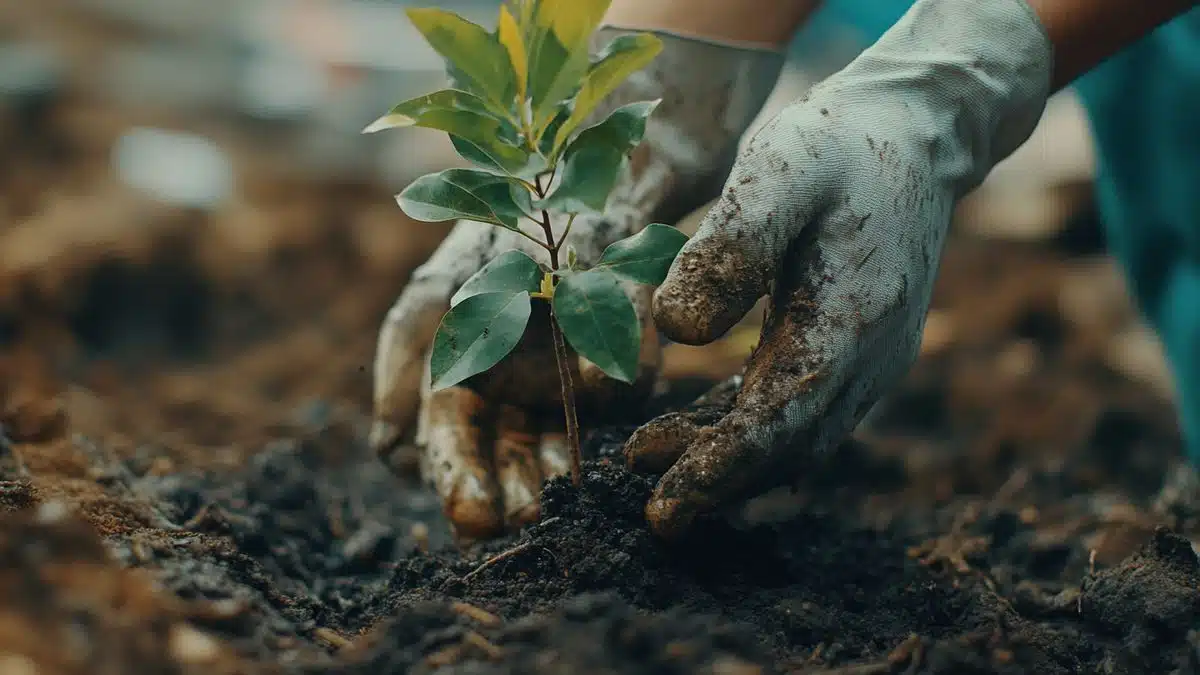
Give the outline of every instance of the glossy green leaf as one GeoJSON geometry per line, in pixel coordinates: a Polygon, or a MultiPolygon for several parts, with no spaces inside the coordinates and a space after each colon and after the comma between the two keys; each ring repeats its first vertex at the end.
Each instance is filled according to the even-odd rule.
{"type": "MultiPolygon", "coordinates": [[[[506,120],[500,118],[476,95],[460,90],[446,89],[405,101],[391,108],[389,112],[364,129],[364,133],[372,133],[393,128],[420,127],[445,131],[450,135],[461,155],[478,166],[497,172],[522,176],[536,172],[531,169],[531,153],[521,145],[517,130],[506,120]]],[[[537,158],[538,167],[545,165],[544,159],[537,158]]]]}
{"type": "Polygon", "coordinates": [[[620,276],[640,284],[659,285],[663,282],[673,261],[688,238],[686,234],[675,228],[667,225],[654,223],[648,225],[640,232],[632,236],[609,245],[603,253],[596,267],[607,269],[620,276]]]}
{"type": "Polygon", "coordinates": [[[499,225],[515,230],[521,218],[531,210],[529,191],[514,179],[477,170],[456,168],[419,177],[397,196],[397,201],[404,212],[414,219],[427,222],[438,222],[460,218],[499,225]]]}
{"type": "Polygon", "coordinates": [[[410,19],[432,47],[446,60],[453,77],[470,91],[481,96],[498,112],[507,113],[511,107],[515,90],[515,79],[508,54],[496,35],[450,11],[434,8],[410,8],[407,12],[410,19]]]}
{"type": "Polygon", "coordinates": [[[485,138],[479,139],[450,134],[451,143],[459,155],[476,166],[489,171],[529,180],[543,171],[547,165],[543,157],[502,141],[498,138],[485,138]]]}
{"type": "Polygon", "coordinates": [[[465,299],[484,293],[497,292],[517,293],[522,292],[534,293],[538,291],[543,273],[537,262],[520,250],[510,250],[493,259],[467,280],[451,299],[451,307],[456,306],[465,299]]]}
{"type": "Polygon", "coordinates": [[[555,133],[553,149],[555,154],[565,145],[570,136],[595,110],[602,100],[610,94],[631,75],[649,64],[662,51],[662,42],[655,36],[648,33],[618,36],[601,52],[596,63],[591,66],[579,92],[574,101],[574,108],[566,122],[555,133]]]}
{"type": "Polygon", "coordinates": [[[548,158],[556,158],[554,144],[558,130],[569,119],[571,112],[571,108],[568,101],[559,105],[555,113],[546,124],[545,128],[541,134],[538,146],[541,154],[548,158]]]}
{"type": "Polygon", "coordinates": [[[529,89],[533,115],[533,123],[539,140],[546,125],[553,117],[557,105],[577,90],[591,63],[589,51],[591,36],[599,25],[612,0],[541,0],[534,3],[529,41],[529,89]]]}
{"type": "Polygon", "coordinates": [[[519,100],[523,102],[527,94],[528,66],[528,56],[521,28],[517,20],[507,6],[501,6],[497,30],[498,39],[507,51],[515,78],[516,92],[519,100]]]}
{"type": "Polygon", "coordinates": [[[641,142],[645,132],[646,120],[657,105],[658,101],[628,104],[616,109],[603,121],[582,131],[565,149],[561,165],[562,178],[554,192],[536,206],[542,208],[570,213],[589,211],[603,211],[628,154],[641,142]]]}
{"type": "Polygon", "coordinates": [[[565,277],[556,288],[553,301],[554,314],[567,340],[575,351],[589,360],[612,378],[631,384],[636,377],[641,338],[641,331],[632,302],[613,273],[604,269],[594,269],[565,277]]]}
{"type": "Polygon", "coordinates": [[[454,385],[492,367],[510,353],[521,339],[531,313],[530,295],[526,292],[493,292],[471,296],[454,307],[444,316],[434,339],[430,359],[432,387],[435,391],[454,385]]]}
{"type": "Polygon", "coordinates": [[[488,126],[496,126],[499,121],[487,107],[483,100],[471,93],[453,89],[445,89],[405,101],[394,106],[383,116],[364,129],[362,133],[373,133],[389,129],[416,126],[454,132],[463,130],[459,125],[447,125],[448,120],[462,120],[464,124],[471,121],[488,126]],[[447,117],[445,113],[466,113],[465,116],[457,118],[447,117]]]}

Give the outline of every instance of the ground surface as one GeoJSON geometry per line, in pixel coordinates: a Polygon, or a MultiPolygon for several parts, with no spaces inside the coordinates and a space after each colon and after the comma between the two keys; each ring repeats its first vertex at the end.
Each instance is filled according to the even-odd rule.
{"type": "MultiPolygon", "coordinates": [[[[949,255],[936,317],[946,335],[934,342],[908,381],[836,455],[810,464],[793,489],[764,497],[731,522],[713,521],[689,540],[667,547],[649,536],[640,514],[653,479],[626,474],[615,455],[628,428],[595,431],[582,490],[558,480],[546,490],[543,522],[503,541],[461,552],[450,543],[435,500],[416,480],[396,479],[376,465],[364,447],[365,407],[316,398],[287,414],[219,388],[228,381],[249,391],[261,386],[249,354],[208,371],[169,366],[110,384],[109,395],[23,385],[35,381],[14,357],[4,423],[8,438],[0,487],[0,583],[7,599],[0,620],[0,650],[20,673],[216,672],[385,673],[419,672],[1004,673],[1191,673],[1200,661],[1200,567],[1187,536],[1196,532],[1194,490],[1171,471],[1179,447],[1167,402],[1103,366],[1087,330],[1063,322],[1055,303],[1067,268],[1060,253],[959,242],[949,255]]],[[[323,345],[306,354],[319,362],[323,345]]]]}
{"type": "MultiPolygon", "coordinates": [[[[1189,540],[1200,533],[1200,489],[1174,468],[1180,445],[1163,391],[1127,378],[1113,360],[1114,337],[1128,326],[1119,282],[1095,260],[1095,229],[1082,226],[1070,236],[1025,247],[958,237],[946,256],[922,360],[904,384],[836,455],[812,460],[792,489],[764,497],[731,522],[712,521],[688,540],[668,547],[649,536],[640,515],[653,478],[625,474],[616,454],[629,428],[593,430],[582,489],[557,480],[546,490],[542,522],[504,540],[466,550],[453,547],[433,496],[414,478],[392,477],[365,451],[371,354],[378,321],[410,270],[444,230],[404,222],[383,189],[322,183],[294,177],[251,180],[234,205],[217,213],[180,212],[146,204],[102,180],[107,129],[103,109],[64,106],[58,114],[2,115],[4,216],[0,230],[0,342],[0,673],[22,675],[158,673],[580,673],[1117,674],[1200,673],[1200,567],[1189,540]]],[[[746,347],[735,342],[710,352],[677,351],[670,361],[675,374],[728,369],[746,347]]]]}

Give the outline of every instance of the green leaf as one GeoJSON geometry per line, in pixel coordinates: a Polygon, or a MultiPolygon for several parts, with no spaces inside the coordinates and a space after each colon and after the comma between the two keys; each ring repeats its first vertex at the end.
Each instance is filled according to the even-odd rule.
{"type": "Polygon", "coordinates": [[[552,163],[555,158],[555,153],[554,143],[558,130],[569,119],[571,112],[571,108],[568,102],[560,103],[555,113],[546,124],[539,141],[538,146],[541,154],[550,159],[547,163],[552,163]]]}
{"type": "Polygon", "coordinates": [[[628,154],[641,142],[645,132],[646,120],[657,105],[658,101],[627,104],[615,110],[603,121],[582,131],[565,150],[562,163],[562,177],[560,183],[548,197],[536,206],[540,208],[570,213],[589,211],[603,211],[628,154]]]}
{"type": "Polygon", "coordinates": [[[529,89],[533,115],[533,126],[537,133],[535,140],[539,140],[557,105],[572,94],[579,86],[590,65],[589,42],[612,0],[542,0],[535,3],[529,39],[529,89]]]}
{"type": "Polygon", "coordinates": [[[526,188],[514,179],[477,170],[456,168],[420,177],[397,196],[397,201],[404,212],[416,220],[427,222],[438,222],[460,218],[499,225],[511,229],[517,229],[519,220],[531,210],[530,197],[526,188]]]}
{"type": "Polygon", "coordinates": [[[521,339],[531,313],[529,293],[493,292],[475,295],[462,301],[444,316],[434,339],[430,360],[432,387],[435,391],[454,385],[493,366],[509,354],[521,339]]]}
{"type": "Polygon", "coordinates": [[[523,149],[503,142],[498,138],[476,139],[450,134],[451,143],[460,156],[477,166],[492,172],[530,180],[545,169],[546,161],[541,156],[527,152],[523,149]]]}
{"type": "MultiPolygon", "coordinates": [[[[392,107],[388,113],[368,126],[363,133],[372,133],[388,129],[414,126],[444,131],[450,135],[461,155],[479,166],[495,171],[512,175],[530,174],[531,159],[529,151],[521,147],[516,129],[506,120],[498,118],[478,96],[468,92],[452,89],[446,89],[405,101],[392,107]]],[[[538,158],[538,165],[544,165],[544,160],[538,158]]]]}
{"type": "Polygon", "coordinates": [[[675,228],[666,225],[654,223],[648,225],[640,232],[632,236],[609,245],[603,253],[595,268],[607,269],[620,276],[640,284],[661,285],[675,257],[688,239],[687,235],[675,228]]]}
{"type": "Polygon", "coordinates": [[[520,26],[507,6],[501,5],[497,31],[499,40],[507,51],[515,78],[516,92],[519,99],[522,103],[526,99],[529,64],[523,35],[520,26]]]}
{"type": "Polygon", "coordinates": [[[599,56],[597,62],[590,67],[581,89],[574,102],[574,108],[569,118],[555,133],[553,149],[554,155],[563,147],[571,135],[592,113],[604,98],[631,75],[649,64],[662,51],[662,42],[655,36],[648,33],[623,35],[614,39],[599,56]]]}
{"type": "Polygon", "coordinates": [[[411,8],[406,11],[410,19],[436,52],[445,58],[452,75],[470,91],[479,94],[496,111],[506,115],[510,114],[515,88],[515,79],[507,51],[494,34],[452,12],[436,8],[411,8]]]}
{"type": "Polygon", "coordinates": [[[515,293],[520,292],[536,293],[539,289],[543,273],[537,262],[520,250],[510,250],[493,259],[467,280],[451,299],[452,308],[468,298],[484,293],[497,292],[515,293]]]}
{"type": "Polygon", "coordinates": [[[591,361],[609,376],[622,382],[631,383],[636,378],[641,338],[641,331],[632,302],[624,291],[618,279],[612,272],[602,269],[593,269],[582,273],[565,277],[556,287],[553,302],[554,314],[567,340],[575,351],[591,361]]]}
{"type": "MultiPolygon", "coordinates": [[[[446,126],[446,113],[462,112],[474,115],[476,123],[492,125],[499,121],[487,107],[484,101],[472,93],[453,89],[445,89],[401,102],[394,106],[383,116],[364,129],[362,133],[373,133],[389,129],[417,126],[452,132],[460,130],[457,126],[446,126]]],[[[472,120],[471,116],[457,119],[472,120]]]]}

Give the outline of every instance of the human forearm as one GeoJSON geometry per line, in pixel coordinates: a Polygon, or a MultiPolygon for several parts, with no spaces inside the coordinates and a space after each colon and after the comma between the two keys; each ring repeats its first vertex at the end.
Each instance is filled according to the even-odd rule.
{"type": "Polygon", "coordinates": [[[797,29],[819,5],[822,0],[678,0],[613,0],[605,23],[626,28],[669,31],[706,39],[754,44],[772,47],[781,47],[787,44],[797,29]]]}
{"type": "Polygon", "coordinates": [[[1101,62],[1170,20],[1200,5],[1200,0],[1028,0],[1029,4],[1044,25],[1055,51],[1055,62],[1053,86],[1057,89],[1063,87],[1101,62]]]}

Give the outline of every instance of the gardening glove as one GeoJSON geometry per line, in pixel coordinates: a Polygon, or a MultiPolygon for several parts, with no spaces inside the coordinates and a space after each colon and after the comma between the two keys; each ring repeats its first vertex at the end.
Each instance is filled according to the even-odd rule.
{"type": "MultiPolygon", "coordinates": [[[[561,393],[544,301],[536,301],[526,336],[502,363],[458,385],[433,393],[429,392],[428,353],[441,318],[458,288],[490,260],[516,247],[546,264],[548,253],[517,234],[480,223],[460,221],[428,261],[417,270],[382,324],[375,361],[375,420],[369,444],[389,466],[417,417],[417,444],[423,447],[423,474],[434,484],[448,519],[461,539],[483,539],[537,518],[541,481],[570,468],[561,393]]],[[[567,243],[575,248],[581,265],[594,265],[607,245],[636,233],[651,221],[673,222],[716,195],[736,154],[737,143],[774,86],[782,64],[781,54],[661,34],[664,49],[653,63],[624,82],[592,116],[597,120],[626,102],[663,99],[648,122],[644,141],[632,154],[602,215],[580,215],[573,223],[567,243]]],[[[639,376],[633,387],[607,378],[593,365],[571,354],[581,424],[598,423],[604,414],[628,409],[650,394],[659,363],[659,340],[650,320],[650,287],[631,288],[636,310],[644,326],[639,376]]],[[[597,33],[598,46],[627,31],[607,26],[597,33]]],[[[566,223],[556,220],[554,230],[561,234],[566,223]]]]}
{"type": "Polygon", "coordinates": [[[989,170],[1029,137],[1043,110],[1051,82],[1052,48],[1043,27],[1024,0],[919,0],[897,24],[842,71],[825,80],[767,124],[749,142],[733,168],[722,195],[675,261],[653,300],[653,315],[665,336],[685,344],[705,344],[724,334],[765,294],[770,298],[766,322],[738,386],[726,387],[688,411],[657,418],[638,430],[625,446],[633,468],[664,473],[647,507],[648,521],[660,536],[680,535],[696,517],[783,482],[799,460],[829,451],[850,432],[881,394],[904,374],[915,359],[946,232],[957,200],[980,183],[989,170]]]}

